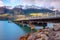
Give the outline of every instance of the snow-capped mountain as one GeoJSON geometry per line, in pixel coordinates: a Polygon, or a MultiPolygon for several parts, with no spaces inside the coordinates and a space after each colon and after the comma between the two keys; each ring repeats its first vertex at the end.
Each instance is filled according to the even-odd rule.
{"type": "MultiPolygon", "coordinates": [[[[47,13],[47,12],[51,13],[56,12],[53,10],[57,8],[49,8],[41,7],[33,5],[28,5],[22,6],[24,5],[17,5],[19,6],[15,6],[12,10],[11,8],[13,7],[8,6],[0,7],[0,13],[10,13],[14,14],[15,13],[19,14],[22,13],[26,14],[33,13],[47,13]]],[[[59,9],[57,12],[58,13],[60,13],[59,9]]]]}
{"type": "Polygon", "coordinates": [[[40,9],[45,7],[41,7],[34,5],[19,5],[15,7],[17,8],[28,9],[32,8],[33,9],[40,9]]]}

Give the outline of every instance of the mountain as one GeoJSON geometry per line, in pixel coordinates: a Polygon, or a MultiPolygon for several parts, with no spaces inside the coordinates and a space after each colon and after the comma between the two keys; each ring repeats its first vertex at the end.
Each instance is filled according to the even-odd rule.
{"type": "Polygon", "coordinates": [[[13,10],[8,7],[10,6],[2,6],[4,7],[0,7],[0,14],[7,13],[11,13],[11,10],[13,10]]]}
{"type": "MultiPolygon", "coordinates": [[[[25,9],[21,8],[24,6],[17,6],[12,9],[9,9],[10,7],[3,6],[5,7],[0,7],[0,14],[5,13],[14,14],[12,15],[16,14],[14,15],[19,14],[17,15],[22,14],[23,14],[27,15],[31,13],[53,13],[54,11],[47,8],[39,7],[35,6],[31,7],[33,6],[27,6],[27,8],[25,9]],[[33,7],[34,7],[34,8],[33,9],[33,7]]],[[[57,11],[58,14],[60,14],[60,11],[57,11]]]]}
{"type": "Polygon", "coordinates": [[[16,7],[12,9],[15,15],[17,14],[20,15],[18,14],[23,14],[23,9],[22,8],[18,8],[16,7]]]}
{"type": "Polygon", "coordinates": [[[54,12],[54,11],[47,8],[41,7],[34,5],[30,5],[22,6],[24,5],[19,5],[15,7],[18,8],[22,8],[22,10],[24,13],[25,14],[36,13],[45,13],[49,12],[50,13],[54,12]]]}
{"type": "Polygon", "coordinates": [[[4,13],[4,8],[2,7],[0,7],[0,14],[4,13]]]}
{"type": "Polygon", "coordinates": [[[35,5],[24,5],[26,6],[22,5],[19,5],[14,7],[17,8],[27,9],[31,8],[38,9],[40,9],[44,7],[40,7],[35,5]]]}
{"type": "Polygon", "coordinates": [[[37,9],[32,8],[28,9],[24,9],[24,13],[26,14],[33,13],[45,13],[49,12],[50,13],[54,12],[54,11],[47,9],[37,9]]]}

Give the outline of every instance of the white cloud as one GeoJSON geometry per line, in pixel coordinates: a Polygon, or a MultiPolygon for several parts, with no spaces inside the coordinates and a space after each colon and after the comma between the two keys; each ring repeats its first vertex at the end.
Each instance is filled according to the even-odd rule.
{"type": "Polygon", "coordinates": [[[0,7],[4,6],[3,2],[0,0],[0,7]]]}
{"type": "Polygon", "coordinates": [[[53,2],[55,6],[57,4],[60,2],[60,0],[21,0],[20,3],[23,4],[33,4],[35,1],[35,4],[44,5],[51,5],[53,2]]]}
{"type": "Polygon", "coordinates": [[[24,5],[34,4],[34,5],[37,5],[42,7],[54,7],[60,10],[60,0],[22,0],[19,2],[24,5]],[[35,1],[33,2],[33,1],[35,1]],[[34,3],[35,2],[35,3],[34,3]]]}
{"type": "MultiPolygon", "coordinates": [[[[37,5],[43,7],[51,7],[52,6],[57,8],[60,9],[60,0],[11,0],[10,1],[13,6],[16,2],[17,4],[18,5],[17,1],[21,2],[18,4],[24,5],[33,5],[31,4],[37,5]]],[[[4,2],[3,4],[2,0],[0,0],[0,6],[4,6],[4,2]]]]}
{"type": "Polygon", "coordinates": [[[60,1],[55,1],[57,2],[51,2],[51,6],[53,6],[58,9],[60,10],[60,1]]]}
{"type": "MultiPolygon", "coordinates": [[[[42,7],[51,7],[52,6],[58,9],[60,9],[60,0],[11,0],[10,1],[13,6],[16,2],[18,6],[18,4],[17,1],[21,1],[20,2],[19,4],[24,5],[32,5],[32,4],[42,7]]],[[[4,4],[2,1],[2,0],[0,0],[0,7],[5,5],[4,4]]]]}

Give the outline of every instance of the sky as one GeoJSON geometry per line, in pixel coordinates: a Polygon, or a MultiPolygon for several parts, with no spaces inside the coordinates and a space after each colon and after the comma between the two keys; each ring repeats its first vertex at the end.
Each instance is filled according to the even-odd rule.
{"type": "Polygon", "coordinates": [[[3,5],[9,6],[13,6],[13,7],[17,5],[32,5],[32,4],[43,7],[54,7],[58,9],[60,9],[60,0],[0,0],[0,6],[5,6],[3,5]]]}
{"type": "Polygon", "coordinates": [[[15,6],[19,4],[20,4],[20,0],[0,0],[0,6],[5,6],[3,5],[8,6],[15,6]]]}

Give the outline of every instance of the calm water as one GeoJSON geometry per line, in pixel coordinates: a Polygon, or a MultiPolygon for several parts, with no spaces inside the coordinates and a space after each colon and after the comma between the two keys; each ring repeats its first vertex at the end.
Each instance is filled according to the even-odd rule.
{"type": "MultiPolygon", "coordinates": [[[[24,35],[26,32],[23,30],[24,29],[15,24],[11,22],[10,24],[8,21],[0,21],[0,40],[18,40],[20,36],[24,35]]],[[[52,24],[50,23],[49,22],[47,27],[52,27],[52,24]]],[[[35,28],[38,29],[40,27],[35,28]]]]}
{"type": "Polygon", "coordinates": [[[13,23],[8,23],[8,21],[0,21],[0,40],[18,40],[20,36],[24,35],[22,34],[26,34],[25,33],[22,28],[21,28],[17,25],[13,23]]]}

